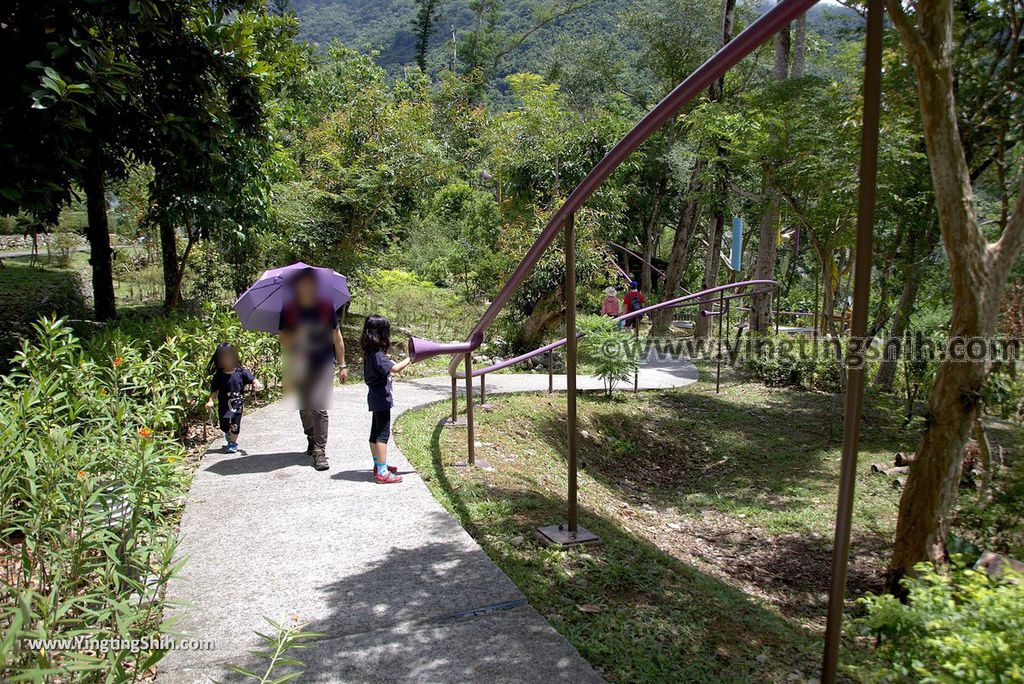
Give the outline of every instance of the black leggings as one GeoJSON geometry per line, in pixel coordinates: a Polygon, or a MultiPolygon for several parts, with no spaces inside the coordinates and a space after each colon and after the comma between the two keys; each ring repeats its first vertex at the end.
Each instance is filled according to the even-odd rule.
{"type": "Polygon", "coordinates": [[[242,414],[239,410],[238,412],[231,412],[221,415],[219,422],[219,424],[221,431],[232,435],[236,435],[240,433],[240,425],[242,414]]]}
{"type": "Polygon", "coordinates": [[[369,443],[388,443],[391,432],[391,412],[389,408],[385,410],[372,411],[372,417],[371,428],[369,438],[369,443]]]}

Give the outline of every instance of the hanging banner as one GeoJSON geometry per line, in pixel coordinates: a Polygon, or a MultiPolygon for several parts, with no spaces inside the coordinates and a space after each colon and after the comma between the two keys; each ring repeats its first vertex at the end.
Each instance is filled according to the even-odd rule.
{"type": "Polygon", "coordinates": [[[740,271],[742,266],[742,241],[743,221],[742,217],[736,216],[732,218],[732,248],[730,262],[731,269],[736,272],[740,271]]]}

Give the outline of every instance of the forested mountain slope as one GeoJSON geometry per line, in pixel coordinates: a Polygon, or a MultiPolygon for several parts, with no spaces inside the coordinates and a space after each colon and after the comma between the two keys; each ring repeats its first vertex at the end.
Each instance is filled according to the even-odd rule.
{"type": "MultiPolygon", "coordinates": [[[[481,24],[493,19],[499,59],[490,75],[500,75],[521,71],[543,71],[551,66],[553,50],[591,41],[621,38],[621,15],[635,3],[627,0],[440,0],[433,23],[428,61],[432,69],[449,67],[453,59],[460,60],[459,53],[481,24]]],[[[393,68],[415,63],[416,48],[415,22],[419,6],[415,0],[290,0],[290,6],[299,17],[302,37],[324,47],[334,39],[364,51],[379,51],[378,63],[393,68]]],[[[859,20],[855,12],[836,4],[823,4],[809,12],[809,20],[818,32],[835,30],[847,22],[826,21],[826,17],[843,16],[854,24],[859,20]]],[[[769,6],[761,2],[747,2],[747,16],[754,16],[769,6]]]]}

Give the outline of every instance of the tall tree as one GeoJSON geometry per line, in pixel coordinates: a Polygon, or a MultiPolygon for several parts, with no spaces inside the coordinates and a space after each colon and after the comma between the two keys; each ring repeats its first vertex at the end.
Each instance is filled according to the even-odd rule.
{"type": "MultiPolygon", "coordinates": [[[[774,274],[777,251],[777,235],[779,228],[781,199],[778,192],[768,183],[766,174],[764,183],[765,207],[760,218],[758,245],[754,270],[754,279],[771,279],[774,274]]],[[[769,315],[772,298],[779,296],[775,293],[754,294],[751,299],[749,323],[751,333],[761,333],[769,328],[769,315]]],[[[790,26],[785,26],[775,38],[775,50],[774,79],[779,82],[785,82],[789,77],[790,41],[790,26]]],[[[798,42],[802,45],[802,33],[797,33],[800,37],[798,42]]]]}
{"type": "MultiPolygon", "coordinates": [[[[18,51],[4,52],[6,81],[1,84],[11,97],[12,117],[21,133],[2,149],[14,175],[23,168],[32,175],[44,164],[51,166],[44,193],[23,194],[16,204],[35,210],[55,211],[76,185],[86,194],[95,314],[101,321],[116,316],[107,210],[107,181],[123,174],[130,164],[170,155],[183,165],[202,167],[207,157],[194,155],[195,147],[182,148],[179,143],[205,137],[211,118],[224,113],[205,108],[211,102],[202,96],[230,64],[253,68],[258,65],[236,50],[246,39],[235,17],[246,8],[263,10],[258,0],[229,0],[211,3],[200,0],[178,0],[162,3],[113,2],[83,3],[52,0],[31,3],[19,1],[7,5],[3,31],[11,31],[18,51]],[[30,156],[38,138],[53,143],[48,159],[33,162],[30,156]]],[[[250,105],[253,73],[221,84],[250,105]]],[[[232,113],[244,118],[258,116],[260,108],[239,109],[232,113]]],[[[17,183],[13,192],[3,193],[9,200],[19,192],[17,183]]],[[[201,153],[215,156],[217,152],[205,147],[201,153]]],[[[6,117],[3,135],[7,143],[8,131],[6,117]]]]}
{"type": "Polygon", "coordinates": [[[416,61],[421,71],[427,71],[427,60],[430,39],[434,30],[434,25],[440,6],[439,0],[415,0],[418,7],[417,15],[413,22],[416,38],[416,61]]]}
{"type": "MultiPolygon", "coordinates": [[[[714,38],[714,12],[710,10],[711,4],[668,2],[663,1],[647,22],[650,27],[646,33],[648,45],[644,55],[645,61],[657,67],[655,72],[666,87],[673,87],[690,73],[708,54],[722,45],[721,41],[714,38]],[[688,49],[679,49],[682,44],[688,49]]],[[[708,153],[702,149],[702,142],[690,143],[682,131],[675,131],[672,136],[674,149],[669,150],[670,158],[679,154],[684,144],[690,147],[684,151],[693,160],[677,191],[681,199],[666,270],[661,282],[660,299],[665,300],[675,297],[692,254],[692,242],[699,225],[704,191],[711,179],[708,167],[708,153]]],[[[671,309],[663,309],[652,316],[654,332],[666,331],[673,316],[671,309]]],[[[718,33],[720,37],[725,27],[720,19],[718,33]]]]}
{"type": "MultiPolygon", "coordinates": [[[[702,289],[708,289],[717,285],[722,240],[724,234],[726,202],[729,185],[727,165],[725,161],[726,151],[722,141],[717,141],[715,146],[714,180],[715,196],[712,223],[708,233],[708,241],[702,289]]],[[[722,48],[732,40],[735,13],[735,0],[723,0],[720,28],[722,48]]],[[[725,79],[724,73],[709,87],[709,100],[714,103],[719,103],[724,99],[725,79]]],[[[694,336],[699,338],[707,336],[711,319],[699,314],[694,327],[694,336]]],[[[701,305],[702,311],[708,309],[711,305],[701,305]]]]}
{"type": "MultiPolygon", "coordinates": [[[[1003,182],[1005,221],[996,239],[990,242],[981,228],[973,190],[972,157],[975,170],[993,152],[964,143],[957,105],[958,82],[954,77],[953,40],[957,18],[952,0],[934,0],[905,7],[899,0],[886,0],[889,12],[916,76],[918,98],[942,239],[949,265],[952,308],[949,333],[951,339],[989,338],[995,332],[1000,299],[1011,269],[1024,243],[1024,173],[1012,188],[1003,182]]],[[[926,405],[926,426],[902,494],[890,575],[893,589],[899,591],[898,579],[913,571],[914,564],[923,561],[942,562],[945,558],[945,541],[949,528],[949,513],[959,485],[964,449],[977,413],[982,387],[990,369],[990,360],[944,360],[940,364],[926,405]]],[[[991,65],[986,85],[995,84],[996,100],[1012,101],[1010,94],[1021,78],[1016,61],[1020,49],[1021,21],[1013,7],[993,6],[967,8],[969,13],[989,14],[995,27],[989,40],[1003,51],[1003,58],[991,65]]]]}
{"type": "Polygon", "coordinates": [[[297,32],[296,19],[288,14],[279,16],[258,12],[240,12],[230,19],[199,10],[200,21],[183,25],[154,49],[171,56],[179,68],[154,72],[146,82],[145,113],[153,112],[150,139],[142,139],[139,154],[154,167],[154,178],[150,187],[151,219],[160,226],[166,308],[174,308],[181,300],[184,273],[193,248],[201,237],[216,235],[224,245],[245,238],[245,229],[258,225],[266,213],[267,181],[263,169],[273,150],[267,123],[266,93],[273,70],[267,60],[282,43],[287,54],[297,32]],[[177,233],[181,228],[185,238],[184,248],[179,255],[177,233]]]}

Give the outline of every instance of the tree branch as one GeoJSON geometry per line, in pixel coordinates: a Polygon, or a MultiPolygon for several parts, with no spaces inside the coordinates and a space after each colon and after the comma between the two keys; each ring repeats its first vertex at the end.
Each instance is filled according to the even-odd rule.
{"type": "Polygon", "coordinates": [[[992,261],[993,277],[1001,279],[1012,267],[1024,244],[1024,178],[1022,176],[1012,216],[1007,222],[999,239],[987,247],[992,261]]]}

